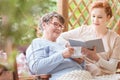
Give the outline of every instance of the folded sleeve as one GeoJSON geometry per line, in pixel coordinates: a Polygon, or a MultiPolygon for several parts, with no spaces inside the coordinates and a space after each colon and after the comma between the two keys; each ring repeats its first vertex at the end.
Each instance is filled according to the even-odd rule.
{"type": "Polygon", "coordinates": [[[112,72],[115,72],[116,71],[117,63],[118,65],[118,60],[116,59],[110,59],[109,61],[105,60],[102,58],[101,57],[97,63],[96,61],[96,65],[97,65],[103,68],[104,69],[108,70],[112,72]]]}

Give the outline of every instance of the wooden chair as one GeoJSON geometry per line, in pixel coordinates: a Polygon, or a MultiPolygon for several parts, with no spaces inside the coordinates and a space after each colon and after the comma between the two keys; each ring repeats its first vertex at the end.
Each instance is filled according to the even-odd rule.
{"type": "MultiPolygon", "coordinates": [[[[120,19],[117,24],[118,30],[116,31],[120,36],[120,19]]],[[[120,62],[119,60],[117,68],[117,72],[115,72],[120,74],[120,62]]]]}
{"type": "Polygon", "coordinates": [[[0,64],[0,80],[18,80],[18,76],[16,71],[8,70],[4,65],[0,64]]]}
{"type": "Polygon", "coordinates": [[[45,74],[43,75],[32,75],[25,77],[19,77],[19,80],[50,80],[48,79],[52,76],[51,75],[45,74]]]}
{"type": "Polygon", "coordinates": [[[120,61],[117,66],[117,70],[116,73],[119,73],[120,75],[120,61]]]}
{"type": "MultiPolygon", "coordinates": [[[[19,76],[19,80],[49,80],[49,78],[52,76],[50,74],[30,75],[29,76],[19,76]]],[[[31,71],[29,70],[29,67],[27,67],[28,68],[28,73],[31,73],[31,71]]],[[[25,51],[24,51],[24,56],[26,55],[25,51]]],[[[27,64],[23,64],[27,66],[29,66],[27,64]]],[[[24,58],[26,58],[24,57],[24,58]]]]}

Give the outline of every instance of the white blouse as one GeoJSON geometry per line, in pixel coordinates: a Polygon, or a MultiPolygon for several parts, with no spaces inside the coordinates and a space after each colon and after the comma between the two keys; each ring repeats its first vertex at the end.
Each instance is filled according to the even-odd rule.
{"type": "MultiPolygon", "coordinates": [[[[89,71],[94,75],[99,75],[108,74],[115,73],[118,61],[120,60],[120,37],[117,33],[112,31],[113,30],[108,30],[107,34],[102,38],[104,47],[105,48],[105,52],[102,52],[97,54],[100,58],[98,62],[93,61],[87,58],[85,58],[85,59],[87,63],[88,64],[86,64],[89,71]]],[[[94,28],[92,26],[82,25],[82,26],[75,29],[71,30],[67,32],[62,33],[58,39],[57,40],[58,43],[62,45],[68,42],[67,40],[70,39],[82,40],[85,41],[94,39],[98,39],[98,37],[96,35],[94,28]]]]}

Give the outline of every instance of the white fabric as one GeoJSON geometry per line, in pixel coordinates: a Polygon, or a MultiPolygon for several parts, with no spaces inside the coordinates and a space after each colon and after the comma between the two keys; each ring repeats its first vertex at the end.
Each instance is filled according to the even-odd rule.
{"type": "Polygon", "coordinates": [[[83,70],[78,70],[80,71],[77,70],[67,73],[66,74],[62,76],[55,80],[120,80],[120,74],[104,75],[104,76],[91,77],[93,76],[87,71],[83,70]]]}
{"type": "Polygon", "coordinates": [[[68,73],[66,73],[66,74],[62,76],[55,80],[92,80],[92,76],[91,75],[88,71],[82,70],[74,70],[76,71],[72,71],[68,73]]]}
{"type": "Polygon", "coordinates": [[[110,75],[107,75],[95,77],[93,80],[120,80],[120,74],[114,74],[110,75]]]}

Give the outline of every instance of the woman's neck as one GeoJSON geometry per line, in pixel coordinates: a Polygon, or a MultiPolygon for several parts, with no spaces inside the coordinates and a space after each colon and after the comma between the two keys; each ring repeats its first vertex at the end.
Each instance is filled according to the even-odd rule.
{"type": "Polygon", "coordinates": [[[106,35],[108,31],[107,27],[103,27],[105,28],[95,28],[95,32],[97,37],[101,38],[105,36],[106,35]]]}
{"type": "Polygon", "coordinates": [[[56,38],[55,40],[54,38],[43,35],[42,38],[53,42],[56,42],[56,38]]]}
{"type": "Polygon", "coordinates": [[[105,36],[107,34],[108,30],[107,28],[103,30],[96,30],[96,35],[101,38],[105,36]]]}

